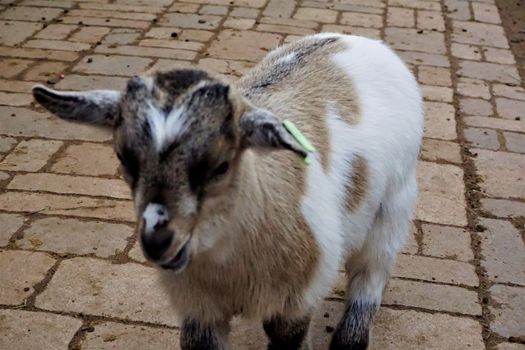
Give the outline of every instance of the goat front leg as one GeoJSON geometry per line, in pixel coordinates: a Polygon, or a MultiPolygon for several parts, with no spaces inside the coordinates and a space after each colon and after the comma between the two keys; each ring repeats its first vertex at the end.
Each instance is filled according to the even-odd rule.
{"type": "Polygon", "coordinates": [[[298,319],[292,319],[281,316],[276,316],[267,321],[263,322],[263,327],[270,340],[268,347],[268,350],[293,350],[308,349],[306,339],[305,341],[311,318],[309,315],[298,319]]]}
{"type": "Polygon", "coordinates": [[[181,330],[180,343],[182,350],[228,350],[228,344],[229,322],[225,322],[217,324],[216,323],[212,324],[204,323],[196,320],[186,319],[183,323],[181,330]]]}

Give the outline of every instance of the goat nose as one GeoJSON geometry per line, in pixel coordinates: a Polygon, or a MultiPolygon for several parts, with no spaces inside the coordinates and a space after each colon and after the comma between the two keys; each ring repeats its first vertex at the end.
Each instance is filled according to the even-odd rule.
{"type": "Polygon", "coordinates": [[[143,213],[143,221],[141,237],[143,249],[146,255],[153,260],[159,260],[169,247],[171,243],[174,233],[173,231],[167,228],[169,218],[167,209],[164,205],[156,203],[149,203],[143,213]]]}
{"type": "Polygon", "coordinates": [[[169,248],[173,238],[174,233],[171,229],[164,228],[151,233],[142,233],[141,237],[142,241],[142,246],[146,255],[152,260],[156,261],[160,260],[163,255],[169,248]]]}

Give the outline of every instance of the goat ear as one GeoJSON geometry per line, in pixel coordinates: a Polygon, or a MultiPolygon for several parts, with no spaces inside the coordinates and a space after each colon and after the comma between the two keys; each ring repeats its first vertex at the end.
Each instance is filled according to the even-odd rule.
{"type": "Polygon", "coordinates": [[[254,108],[242,114],[239,121],[241,130],[242,140],[244,147],[258,147],[272,149],[284,149],[292,151],[304,158],[307,156],[307,151],[301,147],[287,131],[279,120],[270,112],[266,110],[258,108],[254,108]]]}
{"type": "Polygon", "coordinates": [[[102,125],[108,125],[113,126],[117,118],[121,94],[117,91],[111,90],[94,90],[82,92],[69,92],[53,90],[42,85],[35,85],[32,90],[35,100],[48,110],[63,119],[78,122],[102,125]]]}

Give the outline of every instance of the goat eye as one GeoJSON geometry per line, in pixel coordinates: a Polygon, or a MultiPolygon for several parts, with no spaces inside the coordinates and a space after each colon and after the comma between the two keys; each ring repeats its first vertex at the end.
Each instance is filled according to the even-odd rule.
{"type": "Polygon", "coordinates": [[[215,177],[225,174],[228,171],[229,167],[229,163],[225,161],[224,161],[213,171],[212,176],[215,177]]]}

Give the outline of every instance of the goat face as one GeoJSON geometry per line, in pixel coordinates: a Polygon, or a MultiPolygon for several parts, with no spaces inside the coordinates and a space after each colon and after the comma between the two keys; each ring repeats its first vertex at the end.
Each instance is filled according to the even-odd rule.
{"type": "Polygon", "coordinates": [[[216,218],[223,217],[232,210],[235,194],[239,186],[239,169],[243,152],[248,147],[282,149],[289,149],[303,156],[305,152],[287,133],[277,118],[267,111],[254,107],[229,84],[210,77],[206,72],[195,70],[175,70],[150,76],[130,78],[124,92],[101,90],[82,92],[60,92],[40,86],[33,87],[33,95],[40,104],[63,119],[111,126],[113,130],[115,151],[122,165],[124,177],[132,190],[138,219],[138,230],[143,250],[148,259],[165,268],[181,271],[188,265],[192,257],[221,239],[213,229],[216,218]]]}

